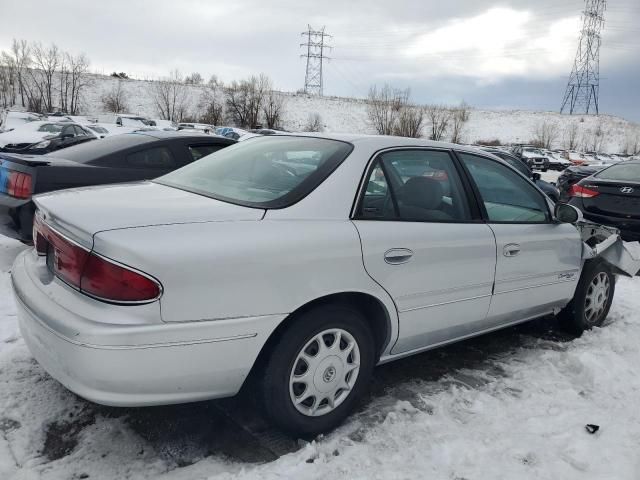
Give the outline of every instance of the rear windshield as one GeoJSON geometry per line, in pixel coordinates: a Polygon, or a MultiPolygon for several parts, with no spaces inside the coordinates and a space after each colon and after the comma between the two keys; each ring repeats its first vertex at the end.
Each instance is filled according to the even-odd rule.
{"type": "Polygon", "coordinates": [[[352,146],[345,142],[310,137],[278,136],[269,136],[252,139],[220,150],[178,170],[159,178],[156,182],[236,204],[262,208],[283,208],[300,200],[318,186],[351,152],[352,146]]]}
{"type": "Polygon", "coordinates": [[[123,149],[131,147],[156,140],[156,139],[147,135],[131,133],[127,133],[101,139],[99,141],[84,143],[59,150],[48,154],[47,156],[58,157],[82,163],[86,163],[123,149]]]}
{"type": "Polygon", "coordinates": [[[640,163],[622,163],[614,165],[599,172],[595,176],[595,177],[607,180],[612,180],[636,182],[640,182],[640,163]]]}

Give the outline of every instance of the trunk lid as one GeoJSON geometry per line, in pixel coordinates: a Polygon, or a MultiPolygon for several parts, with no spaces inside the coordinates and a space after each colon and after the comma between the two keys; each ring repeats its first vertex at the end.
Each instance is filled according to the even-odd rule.
{"type": "Polygon", "coordinates": [[[87,247],[91,248],[93,234],[102,231],[156,225],[229,221],[250,221],[261,220],[265,210],[235,205],[152,182],[133,183],[71,189],[34,196],[34,201],[47,223],[87,247]]]}
{"type": "Polygon", "coordinates": [[[622,182],[618,180],[609,180],[592,178],[588,178],[580,182],[580,186],[599,192],[599,195],[589,198],[582,198],[585,211],[596,214],[625,218],[636,219],[640,219],[640,183],[636,182],[622,182]]]}

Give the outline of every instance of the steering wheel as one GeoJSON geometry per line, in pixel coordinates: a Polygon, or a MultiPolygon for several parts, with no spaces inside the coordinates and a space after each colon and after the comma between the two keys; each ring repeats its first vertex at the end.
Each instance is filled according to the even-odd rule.
{"type": "Polygon", "coordinates": [[[273,165],[280,169],[285,171],[288,174],[292,176],[297,177],[297,173],[295,169],[293,167],[280,163],[274,162],[273,165]]]}

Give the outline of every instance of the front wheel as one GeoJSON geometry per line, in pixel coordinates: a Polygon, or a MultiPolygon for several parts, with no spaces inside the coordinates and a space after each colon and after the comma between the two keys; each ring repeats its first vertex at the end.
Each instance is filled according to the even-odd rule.
{"type": "Polygon", "coordinates": [[[299,316],[274,345],[262,381],[262,399],[267,414],[273,422],[283,429],[295,434],[316,435],[332,429],[344,420],[368,387],[375,362],[375,345],[372,333],[366,321],[358,311],[348,306],[328,305],[313,309],[299,316]]]}
{"type": "Polygon", "coordinates": [[[615,291],[615,278],[610,269],[602,260],[595,259],[586,262],[572,301],[560,312],[559,317],[564,326],[573,333],[580,335],[585,331],[597,326],[601,326],[607,316],[611,306],[615,291]]]}

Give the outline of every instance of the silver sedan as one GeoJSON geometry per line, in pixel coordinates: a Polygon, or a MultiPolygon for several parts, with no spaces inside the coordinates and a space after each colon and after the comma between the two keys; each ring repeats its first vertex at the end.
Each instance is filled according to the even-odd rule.
{"type": "Polygon", "coordinates": [[[346,417],[366,388],[375,365],[548,314],[558,314],[567,326],[577,332],[602,324],[611,306],[615,287],[613,268],[598,257],[587,260],[581,232],[573,225],[579,214],[566,204],[555,208],[532,182],[494,156],[470,148],[421,140],[378,136],[281,136],[254,138],[215,153],[155,181],[71,190],[37,196],[33,248],[17,257],[12,273],[22,335],[37,361],[69,390],[97,403],[118,406],[156,405],[234,396],[249,377],[273,422],[295,433],[313,434],[333,428],[346,417]]]}

